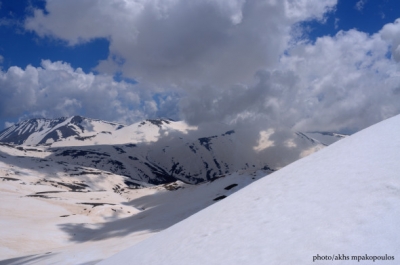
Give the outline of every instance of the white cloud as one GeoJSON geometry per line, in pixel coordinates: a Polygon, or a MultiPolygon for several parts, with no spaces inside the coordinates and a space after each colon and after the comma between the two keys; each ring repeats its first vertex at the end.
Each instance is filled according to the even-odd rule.
{"type": "Polygon", "coordinates": [[[262,1],[226,0],[213,1],[209,0],[163,0],[117,0],[87,1],[72,0],[68,1],[47,1],[46,9],[50,13],[46,15],[40,10],[36,10],[33,17],[26,19],[25,27],[36,32],[40,36],[51,36],[65,40],[72,46],[96,38],[108,38],[110,42],[110,57],[99,65],[98,70],[110,73],[119,70],[126,76],[142,82],[157,84],[162,86],[173,85],[183,86],[187,82],[194,84],[224,84],[236,82],[246,82],[261,68],[275,66],[278,62],[279,56],[286,48],[291,26],[297,22],[307,19],[315,18],[322,19],[325,12],[329,10],[336,4],[336,0],[286,0],[278,1],[272,0],[262,1]]]}
{"type": "Polygon", "coordinates": [[[86,74],[80,68],[74,69],[68,64],[60,62],[52,62],[44,59],[41,67],[37,67],[27,66],[25,70],[18,67],[11,67],[5,72],[0,72],[0,113],[1,117],[17,117],[22,116],[26,113],[39,116],[50,117],[68,116],[78,114],[83,114],[90,117],[129,123],[145,118],[146,114],[141,106],[142,100],[151,99],[151,95],[147,94],[145,89],[139,89],[138,86],[123,82],[115,82],[111,76],[103,75],[86,74]]]}
{"type": "Polygon", "coordinates": [[[298,121],[294,121],[295,127],[301,129],[337,130],[346,129],[357,130],[399,113],[400,107],[397,103],[400,98],[396,92],[400,86],[400,79],[397,73],[399,66],[395,61],[388,59],[386,54],[390,45],[378,34],[370,35],[354,30],[346,32],[339,32],[336,36],[319,38],[315,43],[294,48],[283,60],[282,68],[289,69],[297,74],[298,78],[296,93],[296,99],[291,107],[299,114],[298,121]]]}
{"type": "Polygon", "coordinates": [[[391,52],[394,59],[398,62],[400,62],[400,18],[393,23],[390,23],[385,25],[380,32],[380,34],[382,38],[389,42],[391,46],[391,52]]]}
{"type": "Polygon", "coordinates": [[[289,50],[287,55],[283,56],[279,68],[273,71],[261,71],[255,76],[257,81],[252,85],[232,86],[229,90],[220,91],[215,87],[206,87],[181,101],[182,109],[186,119],[194,123],[206,122],[208,120],[245,123],[259,123],[263,121],[266,127],[285,127],[305,131],[309,130],[332,131],[355,131],[394,115],[400,113],[400,84],[399,65],[386,56],[390,44],[378,33],[372,36],[355,30],[351,30],[347,32],[339,32],[336,36],[319,38],[314,44],[300,44],[289,50]]]}

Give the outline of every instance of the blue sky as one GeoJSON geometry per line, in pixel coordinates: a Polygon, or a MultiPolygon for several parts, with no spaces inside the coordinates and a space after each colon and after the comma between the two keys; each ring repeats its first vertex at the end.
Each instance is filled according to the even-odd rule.
{"type": "Polygon", "coordinates": [[[3,0],[0,11],[0,16],[7,24],[0,27],[0,34],[2,41],[0,45],[0,52],[4,55],[3,68],[7,68],[11,66],[16,66],[25,67],[29,64],[36,66],[40,66],[41,60],[45,59],[49,59],[53,61],[62,61],[70,63],[75,68],[80,67],[86,72],[90,72],[97,64],[99,60],[107,58],[109,42],[104,38],[100,38],[84,44],[72,47],[68,46],[66,42],[52,38],[40,38],[35,33],[24,30],[21,26],[28,15],[32,15],[32,7],[39,8],[45,10],[45,1],[32,0],[34,1],[26,0],[14,1],[10,0],[6,1],[3,0]]]}
{"type": "Polygon", "coordinates": [[[314,39],[319,36],[328,35],[335,35],[340,30],[346,31],[352,29],[356,29],[371,34],[378,32],[386,23],[391,23],[400,17],[400,2],[393,0],[381,0],[383,1],[371,0],[360,1],[354,0],[339,0],[335,10],[328,14],[326,23],[321,23],[314,21],[305,24],[311,28],[310,38],[314,39]]]}
{"type": "Polygon", "coordinates": [[[324,72],[320,69],[306,71],[299,66],[299,57],[316,67],[319,63],[336,64],[335,57],[328,61],[326,54],[337,54],[337,59],[344,65],[336,67],[353,71],[349,76],[361,76],[376,67],[371,84],[382,82],[387,85],[387,90],[397,95],[397,57],[385,58],[394,51],[398,44],[396,19],[400,18],[400,2],[396,0],[301,0],[299,5],[283,11],[286,5],[269,3],[261,7],[255,8],[262,1],[256,1],[252,4],[241,0],[219,1],[215,5],[199,0],[189,3],[165,0],[162,4],[149,0],[126,2],[120,0],[100,1],[88,1],[2,0],[0,8],[0,53],[2,76],[0,86],[0,129],[22,119],[41,116],[51,118],[61,115],[85,115],[90,117],[129,123],[148,117],[171,116],[175,119],[184,119],[192,123],[199,123],[209,120],[234,123],[250,115],[272,123],[287,122],[287,127],[325,130],[354,131],[400,112],[400,108],[390,96],[384,97],[375,87],[367,88],[360,82],[357,86],[352,79],[335,81],[334,73],[324,72]],[[260,74],[265,72],[269,74],[268,84],[264,84],[260,74]],[[370,97],[374,98],[383,100],[371,108],[370,97]],[[334,37],[340,31],[349,32],[340,37],[334,37]],[[368,62],[368,66],[355,69],[350,65],[361,66],[368,62]],[[350,54],[353,61],[349,62],[343,54],[350,54]],[[363,48],[367,49],[362,58],[358,54],[363,48]],[[291,76],[282,81],[278,74],[291,76]],[[280,87],[280,91],[270,94],[274,87],[280,87]],[[294,38],[294,28],[302,38],[294,38]],[[330,37],[317,43],[317,38],[330,37]],[[382,30],[386,24],[394,25],[382,30]]]}

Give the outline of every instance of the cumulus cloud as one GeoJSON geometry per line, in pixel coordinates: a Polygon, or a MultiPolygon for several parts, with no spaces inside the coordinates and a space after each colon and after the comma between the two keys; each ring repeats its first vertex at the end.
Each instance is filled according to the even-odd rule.
{"type": "Polygon", "coordinates": [[[50,36],[62,39],[73,45],[96,38],[108,38],[110,42],[110,54],[108,59],[99,65],[98,69],[104,72],[120,71],[126,76],[142,82],[149,82],[163,86],[167,84],[183,86],[185,82],[200,83],[222,84],[247,81],[255,72],[262,68],[276,65],[282,52],[286,49],[291,26],[300,21],[313,18],[322,19],[325,13],[336,4],[336,0],[307,0],[295,1],[291,0],[279,1],[272,0],[264,1],[225,0],[214,1],[194,0],[190,1],[178,0],[151,0],[129,1],[122,0],[90,1],[70,0],[72,1],[47,1],[46,8],[49,14],[44,14],[43,10],[35,10],[34,16],[26,20],[25,27],[41,36],[50,36]]]}
{"type": "MultiPolygon", "coordinates": [[[[50,117],[69,116],[81,113],[90,117],[126,123],[130,123],[146,117],[144,108],[152,104],[142,102],[151,102],[151,95],[147,94],[145,89],[140,89],[135,85],[124,82],[115,82],[111,76],[103,75],[86,74],[80,68],[74,69],[66,63],[44,60],[40,67],[27,66],[24,70],[18,67],[10,67],[6,72],[0,71],[0,118],[20,117],[25,115],[50,117]]],[[[155,107],[151,106],[153,112],[155,107]]]]}
{"type": "Polygon", "coordinates": [[[400,113],[400,84],[399,65],[386,56],[390,46],[382,36],[383,31],[372,36],[355,30],[345,32],[339,32],[336,36],[319,38],[315,43],[297,45],[288,51],[286,55],[282,57],[279,68],[273,71],[259,71],[255,76],[253,85],[232,86],[229,90],[220,91],[212,87],[205,87],[195,95],[184,99],[181,103],[186,119],[194,123],[205,122],[212,119],[230,122],[258,120],[264,120],[265,126],[290,128],[303,131],[339,131],[354,132],[387,118],[400,113]]]}
{"type": "Polygon", "coordinates": [[[391,47],[391,53],[394,59],[398,62],[400,62],[400,18],[393,23],[390,23],[385,25],[380,32],[381,37],[390,43],[391,47]]]}
{"type": "Polygon", "coordinates": [[[400,84],[400,80],[398,72],[399,64],[387,57],[389,46],[380,33],[370,35],[354,30],[345,32],[341,31],[336,36],[319,38],[314,44],[303,45],[293,48],[288,55],[283,58],[281,67],[294,71],[299,78],[297,83],[296,96],[293,107],[299,115],[295,127],[300,129],[339,130],[349,129],[351,131],[355,131],[394,115],[400,113],[400,106],[396,103],[399,99],[397,91],[400,84]]]}

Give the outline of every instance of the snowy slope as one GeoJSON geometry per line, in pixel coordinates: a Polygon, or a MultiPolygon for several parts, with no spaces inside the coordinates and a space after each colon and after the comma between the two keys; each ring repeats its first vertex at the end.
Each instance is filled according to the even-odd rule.
{"type": "Polygon", "coordinates": [[[400,133],[400,116],[396,116],[344,139],[312,155],[302,159],[252,184],[220,202],[202,211],[150,238],[98,264],[101,264],[227,264],[398,264],[400,257],[400,133]],[[372,256],[378,256],[387,260],[362,260],[372,256]],[[321,256],[335,261],[321,260],[321,256]]]}
{"type": "Polygon", "coordinates": [[[0,231],[0,264],[82,264],[101,260],[147,238],[227,196],[265,175],[268,171],[251,174],[238,173],[198,185],[190,185],[179,182],[164,185],[138,189],[130,189],[124,185],[123,177],[116,175],[107,175],[107,172],[95,171],[91,169],[73,166],[66,163],[60,164],[47,160],[48,167],[43,168],[28,156],[24,156],[24,151],[5,146],[0,146],[3,158],[8,164],[0,162],[0,223],[2,227],[0,231]],[[11,152],[16,157],[8,156],[11,152]]]}

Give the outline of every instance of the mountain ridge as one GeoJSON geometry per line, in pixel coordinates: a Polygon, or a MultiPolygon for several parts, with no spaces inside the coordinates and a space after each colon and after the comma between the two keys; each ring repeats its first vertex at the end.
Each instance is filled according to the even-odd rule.
{"type": "MultiPolygon", "coordinates": [[[[0,133],[0,142],[4,142],[24,146],[35,146],[51,153],[48,158],[60,162],[66,162],[77,165],[95,168],[128,177],[133,185],[141,185],[145,183],[156,185],[173,182],[179,180],[188,183],[195,184],[214,179],[219,176],[241,170],[250,169],[254,170],[266,168],[273,170],[274,166],[265,161],[254,159],[255,153],[251,156],[242,151],[249,148],[241,145],[241,141],[236,137],[236,131],[225,127],[221,128],[215,128],[211,135],[198,134],[198,127],[188,125],[182,121],[174,121],[170,119],[149,119],[129,125],[124,125],[76,116],[53,119],[34,119],[21,122],[10,127],[0,133]]],[[[313,139],[302,133],[293,134],[311,153],[321,148],[325,145],[313,139]]]]}

